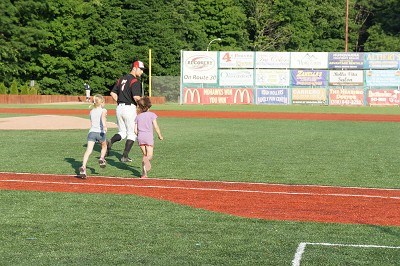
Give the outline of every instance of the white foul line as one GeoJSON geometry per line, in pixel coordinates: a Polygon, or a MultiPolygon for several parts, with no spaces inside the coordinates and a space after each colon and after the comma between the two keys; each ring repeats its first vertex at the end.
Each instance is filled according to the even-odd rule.
{"type": "Polygon", "coordinates": [[[400,246],[391,246],[371,245],[366,245],[346,244],[324,243],[319,243],[304,242],[300,243],[297,249],[293,260],[292,261],[292,266],[300,266],[300,262],[303,254],[307,245],[312,245],[331,246],[349,247],[366,248],[377,248],[396,249],[400,249],[400,246]]]}
{"type": "Polygon", "coordinates": [[[101,184],[85,183],[65,182],[43,181],[22,180],[14,179],[9,180],[0,180],[0,182],[15,182],[24,183],[47,184],[70,185],[90,186],[113,187],[122,187],[145,188],[172,189],[189,190],[210,191],[229,192],[250,193],[269,194],[292,195],[318,196],[348,197],[372,198],[389,199],[400,200],[400,197],[392,196],[363,195],[361,194],[348,194],[326,193],[320,193],[298,192],[285,192],[269,191],[249,190],[229,189],[207,188],[188,187],[170,186],[143,185],[131,185],[125,184],[121,185],[115,184],[101,184]]]}

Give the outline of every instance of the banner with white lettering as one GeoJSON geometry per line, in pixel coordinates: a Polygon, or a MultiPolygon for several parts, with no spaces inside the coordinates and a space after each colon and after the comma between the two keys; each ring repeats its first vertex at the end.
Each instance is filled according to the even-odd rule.
{"type": "Polygon", "coordinates": [[[191,51],[187,51],[183,53],[182,65],[183,63],[182,69],[183,83],[200,83],[217,84],[217,68],[218,70],[217,61],[217,52],[211,52],[191,51]]]}
{"type": "Polygon", "coordinates": [[[363,53],[341,52],[333,53],[335,52],[330,52],[328,61],[329,69],[350,69],[348,70],[355,69],[363,69],[364,65],[364,55],[363,53]]]}
{"type": "Polygon", "coordinates": [[[253,90],[245,88],[183,88],[183,103],[186,104],[253,104],[253,90]]]}
{"type": "Polygon", "coordinates": [[[367,101],[368,105],[373,106],[398,106],[400,102],[399,99],[399,94],[397,90],[385,89],[369,89],[367,93],[367,101]]]}
{"type": "Polygon", "coordinates": [[[292,70],[291,73],[292,80],[291,84],[295,86],[326,86],[327,84],[327,71],[325,70],[292,70]]]}
{"type": "Polygon", "coordinates": [[[289,89],[287,88],[259,88],[255,91],[257,91],[256,104],[269,104],[273,105],[284,104],[289,104],[289,89]]]}
{"type": "Polygon", "coordinates": [[[364,89],[362,88],[352,88],[354,89],[348,88],[330,88],[329,91],[329,105],[338,106],[363,106],[364,104],[364,89]]]}

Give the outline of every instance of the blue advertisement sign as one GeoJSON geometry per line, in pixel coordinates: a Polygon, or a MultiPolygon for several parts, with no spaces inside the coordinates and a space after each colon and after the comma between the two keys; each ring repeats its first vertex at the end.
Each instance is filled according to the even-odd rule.
{"type": "Polygon", "coordinates": [[[258,104],[277,104],[275,105],[282,104],[289,104],[289,89],[287,88],[267,88],[269,89],[263,88],[259,88],[257,89],[256,102],[258,104]]]}
{"type": "Polygon", "coordinates": [[[400,65],[400,53],[398,52],[379,52],[375,53],[365,53],[364,68],[367,69],[398,69],[400,68],[399,63],[400,65]]]}
{"type": "Polygon", "coordinates": [[[329,69],[336,69],[340,70],[351,69],[363,69],[364,65],[364,55],[363,53],[343,52],[338,52],[336,53],[332,52],[330,53],[329,54],[328,61],[328,65],[329,69]]]}
{"type": "Polygon", "coordinates": [[[292,81],[292,85],[297,86],[326,86],[327,84],[327,71],[325,70],[293,70],[291,71],[292,81]]]}
{"type": "Polygon", "coordinates": [[[366,73],[366,85],[369,86],[378,86],[387,87],[400,86],[400,70],[367,70],[366,73]]]}

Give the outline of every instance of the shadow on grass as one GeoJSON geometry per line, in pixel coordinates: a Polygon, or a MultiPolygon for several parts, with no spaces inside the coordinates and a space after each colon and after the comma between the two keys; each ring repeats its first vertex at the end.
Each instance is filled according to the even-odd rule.
{"type": "Polygon", "coordinates": [[[375,225],[371,225],[369,226],[375,229],[377,229],[385,233],[385,234],[389,234],[397,237],[400,237],[399,231],[394,228],[388,227],[377,226],[375,225]]]}
{"type": "MultiPolygon", "coordinates": [[[[110,150],[109,156],[105,158],[107,162],[107,167],[114,167],[118,169],[127,171],[131,172],[133,176],[137,177],[141,177],[141,170],[137,167],[132,166],[131,163],[126,163],[120,162],[119,158],[122,157],[120,153],[116,151],[110,150]]],[[[77,177],[79,177],[79,168],[82,164],[82,161],[78,161],[73,158],[65,158],[64,160],[69,163],[74,170],[77,177]]],[[[94,146],[93,151],[90,157],[94,156],[97,160],[100,158],[101,146],[97,142],[94,146]]],[[[86,169],[88,175],[100,175],[100,173],[96,171],[96,169],[87,165],[86,169]]],[[[84,144],[83,147],[87,148],[87,144],[84,144]]]]}
{"type": "MultiPolygon", "coordinates": [[[[74,170],[77,178],[78,176],[79,178],[79,168],[82,164],[82,162],[80,161],[78,161],[73,158],[65,158],[64,160],[69,163],[74,170]]],[[[90,167],[87,166],[86,169],[87,173],[94,174],[98,174],[94,168],[90,167]]]]}

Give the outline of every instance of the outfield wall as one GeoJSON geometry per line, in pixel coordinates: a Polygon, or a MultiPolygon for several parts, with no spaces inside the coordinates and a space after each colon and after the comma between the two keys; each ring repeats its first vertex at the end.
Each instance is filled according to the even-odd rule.
{"type": "Polygon", "coordinates": [[[363,106],[382,105],[380,106],[400,105],[400,53],[396,52],[378,53],[286,52],[229,52],[181,51],[181,71],[180,104],[261,104],[272,105],[305,104],[363,106]]]}
{"type": "MultiPolygon", "coordinates": [[[[5,94],[7,95],[0,94],[0,104],[42,104],[53,103],[76,102],[85,102],[87,96],[79,96],[57,95],[11,95],[5,94]]],[[[152,104],[165,104],[165,97],[151,97],[152,104]]],[[[111,96],[104,96],[107,104],[115,104],[115,103],[111,96]]]]}

